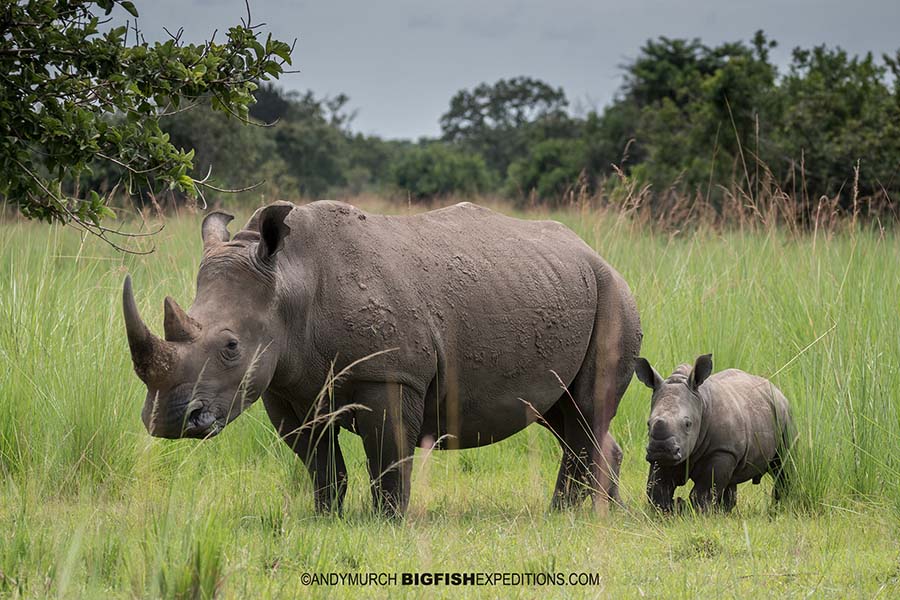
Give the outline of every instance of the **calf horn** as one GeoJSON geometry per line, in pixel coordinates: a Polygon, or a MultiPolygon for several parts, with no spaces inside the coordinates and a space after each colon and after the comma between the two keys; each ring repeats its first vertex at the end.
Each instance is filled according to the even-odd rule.
{"type": "Polygon", "coordinates": [[[130,276],[126,276],[123,289],[123,309],[128,341],[136,373],[146,383],[160,374],[170,367],[171,359],[173,352],[169,344],[152,334],[141,318],[134,298],[130,276]]]}

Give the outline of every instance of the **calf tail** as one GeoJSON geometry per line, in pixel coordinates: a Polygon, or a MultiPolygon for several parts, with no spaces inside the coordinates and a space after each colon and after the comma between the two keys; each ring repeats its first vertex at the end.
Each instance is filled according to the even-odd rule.
{"type": "Polygon", "coordinates": [[[788,412],[780,428],[781,433],[775,459],[771,462],[770,469],[774,478],[773,499],[777,502],[781,501],[789,492],[791,463],[790,451],[797,438],[797,432],[792,419],[788,412]]]}

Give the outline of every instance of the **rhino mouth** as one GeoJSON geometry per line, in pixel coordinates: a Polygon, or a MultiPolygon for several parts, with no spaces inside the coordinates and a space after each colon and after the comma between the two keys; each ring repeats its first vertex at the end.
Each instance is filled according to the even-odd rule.
{"type": "Polygon", "coordinates": [[[225,421],[212,409],[214,405],[195,396],[195,390],[193,384],[184,384],[177,387],[162,400],[158,392],[149,395],[142,417],[149,433],[154,437],[169,439],[178,439],[185,438],[204,439],[217,435],[225,425],[225,421]]]}
{"type": "Polygon", "coordinates": [[[206,439],[215,436],[222,430],[223,426],[222,420],[210,411],[201,406],[189,407],[186,412],[185,425],[181,437],[206,439]]]}
{"type": "MultiPolygon", "coordinates": [[[[239,416],[250,403],[242,400],[235,406],[227,411],[227,414],[223,416],[211,409],[209,402],[196,397],[187,404],[184,413],[184,426],[180,437],[205,439],[213,437],[219,434],[225,426],[239,416]]],[[[255,392],[248,388],[240,397],[255,397],[255,392]]]]}

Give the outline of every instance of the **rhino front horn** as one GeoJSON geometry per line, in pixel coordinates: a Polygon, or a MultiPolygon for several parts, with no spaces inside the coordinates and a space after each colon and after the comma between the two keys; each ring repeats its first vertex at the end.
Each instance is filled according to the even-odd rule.
{"type": "Polygon", "coordinates": [[[167,343],[155,336],[144,323],[139,314],[133,293],[130,275],[125,278],[123,289],[123,311],[128,341],[136,373],[145,383],[152,377],[156,375],[157,366],[166,366],[167,358],[171,353],[167,343]]]}

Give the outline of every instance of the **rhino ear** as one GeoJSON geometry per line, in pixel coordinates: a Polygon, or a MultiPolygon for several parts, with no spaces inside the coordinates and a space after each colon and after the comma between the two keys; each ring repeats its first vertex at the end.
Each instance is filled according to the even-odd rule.
{"type": "Polygon", "coordinates": [[[259,227],[260,239],[257,250],[257,255],[260,260],[268,262],[282,249],[285,237],[290,234],[290,228],[284,221],[293,208],[291,204],[277,204],[266,207],[259,214],[259,227]]]}
{"type": "Polygon", "coordinates": [[[656,390],[662,383],[662,379],[660,376],[645,358],[639,357],[635,365],[635,373],[641,382],[652,390],[656,390]]]}
{"type": "Polygon", "coordinates": [[[690,376],[690,384],[692,388],[696,389],[709,377],[712,372],[713,365],[712,360],[712,354],[706,354],[698,357],[690,376]]]}
{"type": "Polygon", "coordinates": [[[215,211],[208,214],[204,219],[201,226],[201,234],[205,250],[228,241],[229,235],[227,228],[228,223],[233,220],[233,216],[227,213],[220,211],[215,211]]]}

